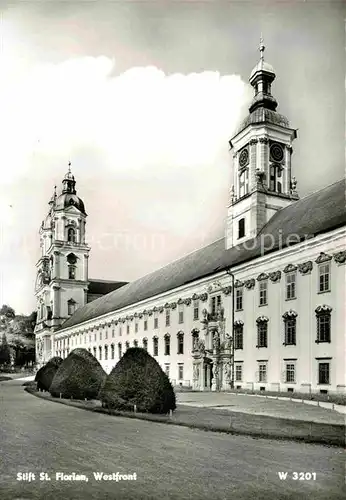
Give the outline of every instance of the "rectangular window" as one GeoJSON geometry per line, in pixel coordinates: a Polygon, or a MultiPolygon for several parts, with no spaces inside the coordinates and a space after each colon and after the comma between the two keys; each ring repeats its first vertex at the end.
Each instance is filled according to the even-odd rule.
{"type": "Polygon", "coordinates": [[[155,337],[153,339],[153,354],[154,356],[158,356],[158,339],[159,338],[155,337]]]}
{"type": "Polygon", "coordinates": [[[322,314],[317,316],[317,341],[318,343],[323,342],[330,342],[331,340],[331,318],[330,313],[326,314],[322,314]]]}
{"type": "Polygon", "coordinates": [[[179,324],[183,323],[184,321],[184,315],[183,311],[179,311],[179,324]]]}
{"type": "Polygon", "coordinates": [[[169,378],[170,374],[170,364],[165,364],[165,373],[169,378]]]}
{"type": "Polygon", "coordinates": [[[286,275],[286,300],[296,299],[296,275],[295,273],[291,273],[286,275]]]}
{"type": "Polygon", "coordinates": [[[182,364],[178,364],[178,380],[181,381],[184,379],[184,365],[182,364]]]}
{"type": "Polygon", "coordinates": [[[130,332],[130,325],[127,325],[126,328],[126,333],[129,334],[130,332]]]}
{"type": "Polygon", "coordinates": [[[99,335],[99,339],[102,340],[102,331],[100,331],[99,335]]]}
{"type": "Polygon", "coordinates": [[[148,321],[146,320],[144,320],[144,331],[147,331],[148,325],[148,321]]]}
{"type": "Polygon", "coordinates": [[[135,326],[135,333],[138,333],[138,324],[136,321],[135,326]]]}
{"type": "Polygon", "coordinates": [[[236,365],[235,368],[235,379],[237,382],[241,382],[242,380],[242,365],[236,365]]]}
{"type": "Polygon", "coordinates": [[[119,330],[119,336],[122,336],[122,328],[120,325],[119,330]]]}
{"type": "Polygon", "coordinates": [[[258,382],[266,382],[267,380],[267,364],[265,363],[260,363],[259,366],[259,373],[258,382]]]}
{"type": "Polygon", "coordinates": [[[104,348],[105,354],[104,352],[105,356],[105,360],[108,360],[108,348],[107,344],[104,348]]]}
{"type": "Polygon", "coordinates": [[[120,342],[118,345],[118,354],[119,360],[122,356],[122,345],[120,342]]]}
{"type": "Polygon", "coordinates": [[[199,300],[197,299],[198,300],[194,300],[193,305],[193,320],[198,320],[199,318],[199,300]]]}
{"type": "Polygon", "coordinates": [[[108,339],[108,331],[106,328],[105,333],[105,339],[108,339]]]}
{"type": "Polygon", "coordinates": [[[330,384],[330,363],[328,362],[320,362],[318,368],[318,378],[319,384],[330,384]]]}
{"type": "Polygon", "coordinates": [[[184,335],[183,333],[179,333],[177,337],[178,343],[178,348],[177,353],[180,354],[184,354],[184,335]]]}
{"type": "Polygon", "coordinates": [[[241,288],[237,288],[236,291],[236,310],[238,311],[243,309],[243,289],[241,288]]]}
{"type": "Polygon", "coordinates": [[[329,262],[327,263],[321,264],[318,269],[319,275],[319,292],[326,292],[330,291],[330,263],[329,262]]]}
{"type": "Polygon", "coordinates": [[[266,281],[260,281],[259,284],[259,305],[262,306],[267,305],[268,286],[268,282],[266,281]]]}
{"type": "Polygon", "coordinates": [[[290,363],[286,363],[286,367],[285,374],[286,372],[285,382],[288,383],[295,383],[295,364],[291,362],[290,363]]]}
{"type": "Polygon", "coordinates": [[[114,360],[115,356],[115,352],[114,345],[113,343],[111,346],[111,359],[114,360]]]}
{"type": "Polygon", "coordinates": [[[165,355],[170,355],[170,337],[171,336],[167,335],[164,337],[165,345],[165,355]]]}
{"type": "Polygon", "coordinates": [[[112,338],[116,337],[115,336],[115,331],[116,330],[112,329],[112,338]]]}
{"type": "Polygon", "coordinates": [[[258,332],[258,342],[257,347],[267,347],[267,326],[268,328],[267,322],[261,322],[257,324],[258,332]]]}
{"type": "Polygon", "coordinates": [[[103,347],[99,346],[99,360],[102,360],[102,348],[103,347]]]}
{"type": "Polygon", "coordinates": [[[212,297],[211,302],[211,314],[215,316],[218,310],[221,306],[221,295],[217,295],[217,296],[212,297]]]}
{"type": "Polygon", "coordinates": [[[234,339],[234,349],[243,349],[243,325],[235,325],[234,330],[234,334],[235,338],[234,339]]]}
{"type": "Polygon", "coordinates": [[[154,318],[154,329],[157,329],[158,327],[158,318],[154,318]]]}
{"type": "Polygon", "coordinates": [[[170,310],[168,309],[166,309],[165,324],[166,328],[168,326],[170,326],[170,310]]]}
{"type": "Polygon", "coordinates": [[[285,345],[296,345],[296,318],[291,318],[293,319],[287,319],[285,322],[285,345]]]}

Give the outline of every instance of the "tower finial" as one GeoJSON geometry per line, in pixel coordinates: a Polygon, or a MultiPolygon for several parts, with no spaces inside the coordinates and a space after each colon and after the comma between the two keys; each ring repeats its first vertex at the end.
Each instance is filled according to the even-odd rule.
{"type": "Polygon", "coordinates": [[[71,173],[71,163],[69,160],[68,167],[68,173],[71,173]]]}
{"type": "Polygon", "coordinates": [[[264,56],[264,51],[265,49],[263,37],[261,32],[260,43],[259,49],[260,51],[260,58],[263,62],[264,56]]]}

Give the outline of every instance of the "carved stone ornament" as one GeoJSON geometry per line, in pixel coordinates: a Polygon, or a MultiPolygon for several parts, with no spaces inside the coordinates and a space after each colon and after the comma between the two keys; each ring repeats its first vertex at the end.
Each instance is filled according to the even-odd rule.
{"type": "Polygon", "coordinates": [[[202,293],[201,295],[200,293],[199,299],[203,302],[205,302],[207,300],[208,296],[208,294],[206,293],[202,293]]]}
{"type": "Polygon", "coordinates": [[[207,309],[205,307],[202,311],[202,315],[205,320],[207,319],[208,313],[207,309]]]}
{"type": "Polygon", "coordinates": [[[118,325],[118,320],[115,320],[114,323],[116,325],[118,325]]]}
{"type": "Polygon", "coordinates": [[[318,306],[315,310],[315,312],[317,315],[330,313],[332,310],[332,308],[330,306],[326,305],[321,305],[323,306],[318,306]]]}
{"type": "Polygon", "coordinates": [[[257,278],[257,281],[263,281],[268,279],[269,277],[269,275],[265,273],[261,273],[257,278]]]}
{"type": "Polygon", "coordinates": [[[154,313],[158,311],[158,308],[155,306],[154,305],[153,311],[154,313]]]}
{"type": "Polygon", "coordinates": [[[190,306],[191,302],[191,298],[186,298],[184,301],[184,302],[186,306],[190,306]]]}
{"type": "Polygon", "coordinates": [[[184,300],[180,298],[179,298],[177,302],[178,305],[180,305],[184,303],[184,300]]]}
{"type": "Polygon", "coordinates": [[[199,295],[195,293],[192,295],[192,300],[198,300],[199,299],[199,295]]]}
{"type": "Polygon", "coordinates": [[[138,312],[134,313],[134,318],[137,318],[138,317],[138,313],[136,313],[138,312]]]}
{"type": "Polygon", "coordinates": [[[232,290],[232,287],[230,286],[228,286],[224,288],[223,291],[224,294],[227,295],[231,294],[232,290]]]}
{"type": "Polygon", "coordinates": [[[252,290],[255,286],[255,279],[249,279],[244,282],[245,287],[250,290],[251,288],[252,290]]]}
{"type": "Polygon", "coordinates": [[[164,306],[160,306],[158,309],[159,313],[163,313],[164,309],[164,306]]]}
{"type": "Polygon", "coordinates": [[[265,316],[261,316],[256,319],[256,323],[265,323],[269,321],[269,318],[265,316]]]}
{"type": "Polygon", "coordinates": [[[134,315],[130,315],[129,317],[130,321],[133,321],[134,317],[134,315]]]}
{"type": "Polygon", "coordinates": [[[207,291],[210,293],[214,292],[219,291],[222,289],[222,286],[220,282],[218,280],[211,285],[208,286],[207,291]]]}
{"type": "Polygon", "coordinates": [[[284,320],[291,319],[293,319],[297,317],[297,313],[291,309],[290,310],[284,313],[282,317],[283,317],[284,320]]]}
{"type": "Polygon", "coordinates": [[[258,139],[256,138],[254,138],[249,141],[249,145],[254,145],[258,143],[258,139]]]}
{"type": "Polygon", "coordinates": [[[177,305],[177,303],[176,302],[172,302],[170,305],[171,309],[174,309],[172,310],[176,309],[177,305]]]}
{"type": "Polygon", "coordinates": [[[165,309],[169,309],[170,308],[170,304],[168,303],[167,302],[164,306],[165,309]]]}
{"type": "Polygon", "coordinates": [[[339,264],[344,264],[346,261],[346,249],[345,251],[341,251],[333,255],[335,262],[337,262],[339,264]]]}
{"type": "Polygon", "coordinates": [[[263,144],[268,144],[269,141],[268,138],[264,137],[260,138],[259,137],[259,142],[263,144]]]}
{"type": "Polygon", "coordinates": [[[234,287],[243,287],[244,285],[244,283],[242,281],[238,280],[236,280],[234,284],[234,287]]]}
{"type": "Polygon", "coordinates": [[[269,273],[269,277],[272,282],[275,283],[280,281],[281,277],[281,271],[276,271],[269,273]]]}
{"type": "Polygon", "coordinates": [[[297,266],[292,264],[288,264],[284,269],[283,272],[286,273],[293,272],[297,270],[297,266]]]}
{"type": "Polygon", "coordinates": [[[321,252],[317,259],[314,261],[318,264],[319,264],[330,261],[332,258],[333,257],[323,252],[321,252]]]}
{"type": "Polygon", "coordinates": [[[309,261],[299,264],[298,265],[299,272],[303,275],[305,275],[310,274],[313,268],[313,265],[312,261],[309,261]]]}
{"type": "Polygon", "coordinates": [[[244,324],[244,322],[243,321],[238,319],[239,320],[235,320],[234,325],[235,326],[243,326],[244,324]]]}

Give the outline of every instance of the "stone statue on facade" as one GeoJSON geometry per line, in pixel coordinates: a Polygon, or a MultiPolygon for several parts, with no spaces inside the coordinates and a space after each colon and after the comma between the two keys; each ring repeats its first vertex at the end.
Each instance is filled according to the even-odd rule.
{"type": "Polygon", "coordinates": [[[220,337],[218,332],[217,331],[214,333],[213,342],[213,347],[215,350],[219,350],[220,348],[220,337]]]}

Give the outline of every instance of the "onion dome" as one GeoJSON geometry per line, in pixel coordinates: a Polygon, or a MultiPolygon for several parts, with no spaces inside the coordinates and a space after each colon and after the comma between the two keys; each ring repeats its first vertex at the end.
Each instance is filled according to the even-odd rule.
{"type": "Polygon", "coordinates": [[[71,172],[71,163],[69,163],[69,168],[62,182],[63,185],[62,194],[56,198],[55,205],[55,210],[63,210],[71,206],[75,207],[81,212],[86,215],[84,204],[82,200],[78,196],[75,188],[76,182],[74,176],[71,172]]]}
{"type": "Polygon", "coordinates": [[[278,113],[276,111],[278,104],[275,98],[271,93],[271,85],[276,76],[273,66],[264,60],[264,52],[265,48],[262,37],[261,38],[259,49],[260,51],[260,61],[253,69],[250,75],[249,81],[254,89],[255,93],[249,109],[249,114],[243,121],[237,131],[237,134],[246,128],[248,125],[253,124],[265,123],[277,125],[287,128],[289,128],[289,121],[285,116],[278,113]]]}

